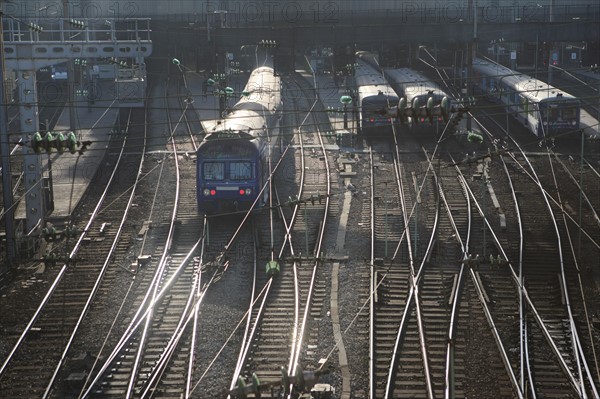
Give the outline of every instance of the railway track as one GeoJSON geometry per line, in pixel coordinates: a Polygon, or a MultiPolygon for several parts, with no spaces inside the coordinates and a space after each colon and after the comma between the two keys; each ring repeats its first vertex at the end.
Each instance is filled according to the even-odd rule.
{"type": "MultiPolygon", "coordinates": [[[[580,389],[587,390],[591,387],[578,387],[578,381],[586,379],[584,367],[578,359],[581,355],[578,348],[581,333],[575,332],[574,320],[586,320],[583,314],[574,315],[577,295],[572,295],[578,291],[569,291],[565,289],[569,281],[577,281],[577,274],[566,232],[560,220],[560,211],[549,202],[543,207],[534,207],[535,201],[519,204],[523,216],[524,233],[528,238],[528,243],[533,238],[534,245],[526,245],[523,255],[525,285],[533,303],[537,304],[537,310],[544,322],[543,326],[532,326],[533,333],[528,346],[529,352],[533,354],[535,367],[532,374],[535,390],[547,395],[560,393],[572,394],[574,390],[581,395],[580,389]],[[555,356],[548,358],[548,344],[540,339],[545,334],[555,356]],[[547,332],[538,330],[543,327],[547,332]]],[[[524,190],[522,179],[515,179],[516,190],[524,190]]],[[[524,159],[516,156],[512,161],[520,164],[524,159]]],[[[585,325],[577,326],[577,331],[587,331],[585,325]]],[[[530,186],[530,176],[524,176],[530,186]]],[[[548,195],[539,197],[542,203],[548,195]]]]}
{"type": "MultiPolygon", "coordinates": [[[[103,182],[99,182],[87,195],[89,203],[97,204],[94,210],[90,205],[81,207],[78,212],[90,212],[89,219],[71,220],[72,224],[79,226],[77,234],[54,242],[51,236],[48,251],[55,255],[54,260],[46,261],[54,280],[44,299],[21,334],[2,367],[2,392],[14,397],[48,397],[54,392],[61,392],[62,386],[56,386],[58,373],[62,370],[74,340],[103,279],[109,281],[116,278],[116,271],[107,267],[110,258],[125,250],[128,244],[127,237],[119,239],[121,232],[121,224],[126,217],[131,198],[123,195],[122,186],[130,188],[137,180],[137,175],[129,163],[123,161],[127,148],[139,148],[145,137],[144,112],[132,114],[129,120],[127,140],[112,142],[108,152],[107,165],[115,169],[113,173],[102,174],[103,182]],[[107,259],[103,263],[97,259],[107,259]],[[118,174],[118,183],[114,178],[118,174]]],[[[137,162],[142,162],[139,154],[137,162]]]]}
{"type": "MultiPolygon", "coordinates": [[[[504,348],[520,348],[504,355],[513,372],[513,390],[520,391],[522,396],[527,391],[545,395],[585,395],[595,395],[594,370],[598,370],[592,343],[588,341],[593,335],[585,305],[587,301],[577,267],[572,263],[576,258],[571,236],[576,232],[569,232],[568,226],[575,218],[568,220],[558,187],[564,187],[566,182],[558,181],[549,148],[547,154],[527,154],[522,151],[508,152],[510,157],[499,155],[504,166],[505,177],[492,178],[500,195],[500,202],[506,205],[501,208],[515,215],[510,209],[514,207],[519,229],[511,228],[512,234],[499,234],[500,238],[495,237],[495,252],[501,254],[513,264],[508,267],[490,264],[489,272],[481,279],[488,288],[489,300],[495,305],[493,314],[504,348]],[[508,271],[517,290],[512,294],[506,278],[498,279],[508,271]],[[547,159],[548,163],[540,168],[533,166],[547,159]],[[503,180],[509,183],[508,191],[500,185],[503,180]],[[514,323],[506,323],[506,319],[512,319],[514,323]],[[545,173],[536,174],[538,168],[545,173]],[[506,193],[512,192],[511,199],[506,193]]],[[[471,183],[471,194],[481,192],[476,183],[471,183]]],[[[486,169],[488,164],[479,166],[481,170],[486,169]]],[[[484,162],[492,162],[492,156],[484,162]]],[[[482,214],[494,214],[480,210],[482,214]]]]}
{"type": "MultiPolygon", "coordinates": [[[[315,320],[320,320],[325,293],[324,278],[321,268],[324,261],[321,257],[324,230],[327,223],[330,189],[329,168],[321,131],[321,122],[313,112],[318,102],[306,80],[298,75],[283,81],[287,85],[293,85],[305,94],[293,100],[296,109],[309,109],[303,120],[293,121],[291,125],[298,124],[299,128],[292,141],[299,150],[294,162],[301,170],[296,182],[300,190],[278,209],[285,225],[286,239],[277,254],[274,249],[272,259],[281,260],[285,253],[289,261],[283,263],[281,272],[274,280],[270,279],[265,286],[264,304],[253,309],[254,329],[257,336],[245,347],[249,348],[244,365],[238,368],[243,376],[258,375],[261,387],[271,387],[270,394],[264,389],[261,397],[276,397],[302,391],[304,387],[299,377],[304,375],[305,370],[315,370],[318,366],[316,355],[318,344],[318,336],[315,332],[315,320]],[[283,375],[290,375],[289,387],[284,382],[283,375]]],[[[300,119],[301,113],[293,113],[300,119]]],[[[256,380],[248,383],[256,385],[256,380]]]]}
{"type": "MultiPolygon", "coordinates": [[[[252,216],[253,226],[241,214],[202,219],[196,215],[192,132],[198,129],[190,117],[184,81],[172,79],[164,106],[170,114],[168,149],[148,155],[140,174],[142,182],[175,175],[175,162],[179,164],[180,187],[179,199],[156,192],[173,193],[174,181],[138,186],[130,218],[138,220],[120,240],[115,233],[124,189],[103,209],[98,220],[86,230],[88,252],[80,252],[68,262],[63,280],[79,280],[82,284],[54,288],[59,297],[51,314],[38,316],[21,344],[12,336],[16,356],[23,352],[37,359],[9,359],[6,370],[0,369],[0,396],[21,397],[195,397],[258,397],[253,385],[260,383],[263,398],[297,395],[318,379],[321,358],[328,358],[335,349],[321,345],[327,327],[328,271],[323,239],[335,207],[326,208],[331,195],[325,138],[313,126],[330,130],[322,119],[310,119],[318,108],[306,79],[297,76],[285,82],[304,94],[285,102],[311,114],[285,113],[283,126],[300,126],[291,145],[299,151],[283,160],[276,180],[281,198],[271,208],[252,216]],[[109,267],[82,325],[75,329],[78,312],[71,313],[67,305],[81,306],[87,300],[82,291],[98,280],[85,259],[106,256],[109,267]],[[68,340],[70,333],[75,339],[62,353],[51,353],[40,345],[68,340]],[[281,273],[272,279],[263,272],[266,261],[279,260],[281,273]]],[[[368,213],[361,222],[373,223],[370,268],[374,274],[355,272],[353,279],[364,277],[363,286],[370,284],[373,346],[371,371],[352,368],[354,386],[367,373],[372,385],[368,394],[365,384],[354,392],[372,397],[596,397],[598,384],[597,331],[591,326],[593,291],[585,281],[600,249],[597,217],[599,172],[594,168],[595,159],[580,159],[561,154],[557,148],[518,153],[516,143],[494,151],[503,141],[486,133],[484,141],[491,151],[485,156],[466,158],[464,162],[421,150],[414,137],[370,150],[373,196],[361,205],[368,213]],[[480,254],[479,266],[468,256],[480,254]],[[489,263],[489,254],[503,258],[489,263]]],[[[140,147],[130,151],[120,183],[129,187],[140,147]]],[[[365,332],[350,331],[344,339],[356,336],[355,349],[364,341],[365,332]]],[[[62,240],[49,245],[68,253],[62,240]]],[[[464,150],[450,148],[453,156],[464,150]]],[[[109,159],[117,151],[109,148],[109,159]]]]}
{"type": "Polygon", "coordinates": [[[167,149],[158,160],[158,180],[152,191],[151,211],[142,227],[144,243],[147,239],[152,247],[143,245],[139,250],[137,259],[144,259],[146,271],[140,273],[138,285],[132,299],[131,313],[122,321],[124,333],[105,356],[104,364],[100,364],[84,393],[84,397],[145,397],[151,392],[179,397],[185,385],[187,374],[181,374],[181,368],[188,364],[190,357],[189,349],[181,349],[177,344],[187,348],[186,335],[181,342],[186,318],[198,290],[200,266],[192,257],[198,246],[202,230],[201,221],[195,213],[195,168],[192,162],[186,162],[186,153],[195,151],[189,125],[181,122],[188,110],[177,89],[181,83],[178,79],[167,80],[163,98],[166,112],[165,119],[171,133],[167,149]],[[173,196],[158,196],[161,190],[172,192],[173,196]],[[171,383],[180,387],[176,389],[166,389],[171,383]],[[170,178],[176,176],[175,182],[170,178]]]}

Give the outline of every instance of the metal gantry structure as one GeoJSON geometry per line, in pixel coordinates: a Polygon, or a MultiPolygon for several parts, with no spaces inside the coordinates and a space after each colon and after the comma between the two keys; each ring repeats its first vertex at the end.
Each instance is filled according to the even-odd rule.
{"type": "MultiPolygon", "coordinates": [[[[63,18],[55,20],[28,22],[4,14],[2,36],[4,66],[6,70],[15,71],[17,85],[20,141],[23,145],[23,160],[26,210],[25,226],[13,228],[21,231],[25,237],[40,227],[44,226],[47,213],[45,198],[49,189],[48,184],[44,182],[42,157],[29,145],[40,130],[38,107],[39,93],[37,93],[36,73],[38,69],[77,59],[95,59],[115,64],[118,69],[115,78],[117,93],[119,89],[119,79],[125,76],[129,83],[137,80],[138,97],[143,100],[146,82],[144,58],[150,56],[152,49],[149,18],[96,20],[63,18]],[[124,59],[133,59],[131,67],[120,65],[115,60],[124,59]],[[129,73],[119,69],[130,69],[129,73]]],[[[4,174],[3,192],[12,192],[10,177],[9,148],[10,142],[19,140],[8,140],[9,132],[2,131],[1,155],[4,174]]],[[[15,254],[17,241],[14,237],[15,231],[7,231],[6,239],[9,258],[15,254]]],[[[124,104],[129,105],[131,99],[124,98],[124,104]]],[[[8,205],[5,200],[5,210],[12,206],[12,202],[8,205]]],[[[6,217],[12,217],[12,213],[7,213],[6,217]]]]}

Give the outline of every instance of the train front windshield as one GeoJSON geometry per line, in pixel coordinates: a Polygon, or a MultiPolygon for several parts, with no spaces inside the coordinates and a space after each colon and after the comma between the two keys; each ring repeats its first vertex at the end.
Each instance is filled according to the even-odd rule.
{"type": "Polygon", "coordinates": [[[203,165],[203,177],[205,181],[222,181],[226,180],[241,181],[249,180],[254,178],[254,172],[252,162],[246,161],[231,161],[229,162],[205,162],[203,165]]]}
{"type": "Polygon", "coordinates": [[[578,102],[557,102],[548,104],[546,110],[542,114],[545,120],[545,124],[549,125],[550,129],[557,129],[578,128],[580,115],[580,106],[578,102]]]}
{"type": "Polygon", "coordinates": [[[229,162],[229,179],[232,180],[238,180],[236,181],[253,179],[254,177],[252,163],[247,161],[242,161],[238,162],[229,162]]]}
{"type": "Polygon", "coordinates": [[[225,164],[222,162],[205,162],[203,165],[203,176],[204,180],[209,181],[221,181],[225,179],[225,164]]]}
{"type": "Polygon", "coordinates": [[[573,120],[577,118],[577,108],[575,104],[571,106],[561,107],[550,107],[548,114],[548,122],[552,123],[560,121],[568,121],[573,120]]]}
{"type": "Polygon", "coordinates": [[[378,96],[368,97],[362,101],[362,118],[365,123],[378,124],[389,124],[391,120],[387,117],[381,114],[381,110],[385,110],[397,105],[398,100],[384,95],[380,95],[378,96]]]}

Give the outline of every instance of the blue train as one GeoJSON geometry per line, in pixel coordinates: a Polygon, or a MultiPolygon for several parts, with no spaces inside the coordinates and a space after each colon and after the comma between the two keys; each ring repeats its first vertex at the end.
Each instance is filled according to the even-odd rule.
{"type": "Polygon", "coordinates": [[[565,133],[577,131],[580,126],[580,111],[581,105],[579,99],[546,83],[524,74],[512,70],[496,63],[475,58],[472,65],[477,92],[486,96],[493,101],[506,105],[508,111],[529,130],[540,138],[565,133]]]}
{"type": "Polygon", "coordinates": [[[246,210],[264,205],[269,195],[266,183],[270,174],[268,162],[272,149],[278,138],[278,123],[281,109],[280,80],[274,73],[271,57],[265,57],[265,62],[251,73],[241,98],[224,118],[216,121],[206,132],[206,136],[199,146],[197,152],[197,200],[199,213],[214,214],[246,210]]]}

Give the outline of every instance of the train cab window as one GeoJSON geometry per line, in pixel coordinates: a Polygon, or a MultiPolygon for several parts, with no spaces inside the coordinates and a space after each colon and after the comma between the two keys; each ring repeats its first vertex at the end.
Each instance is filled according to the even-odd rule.
{"type": "Polygon", "coordinates": [[[203,176],[206,181],[212,180],[224,180],[225,176],[225,166],[223,162],[205,162],[203,165],[203,176]]]}
{"type": "Polygon", "coordinates": [[[253,178],[253,170],[251,162],[243,161],[245,162],[229,162],[229,180],[247,180],[253,178]]]}
{"type": "Polygon", "coordinates": [[[573,107],[566,107],[562,109],[562,119],[565,120],[569,120],[576,119],[577,117],[577,110],[576,106],[571,106],[573,107]]]}

